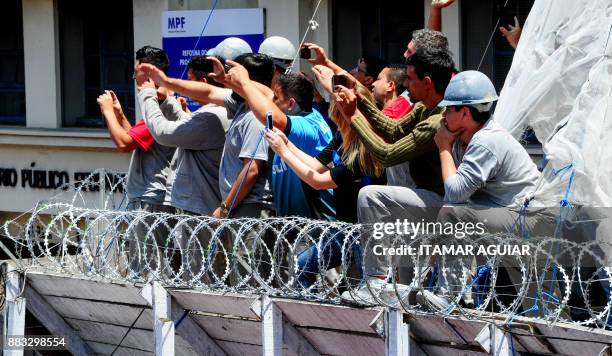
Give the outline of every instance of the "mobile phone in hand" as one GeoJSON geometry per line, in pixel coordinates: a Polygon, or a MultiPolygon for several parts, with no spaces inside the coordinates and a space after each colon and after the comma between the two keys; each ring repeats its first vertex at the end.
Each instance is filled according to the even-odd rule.
{"type": "Polygon", "coordinates": [[[300,58],[304,59],[308,59],[312,58],[312,56],[310,48],[306,47],[304,47],[300,49],[300,58]]]}
{"type": "Polygon", "coordinates": [[[202,67],[202,72],[207,73],[212,73],[214,70],[214,64],[213,62],[209,57],[205,58],[204,63],[202,67]]]}
{"type": "Polygon", "coordinates": [[[348,79],[346,75],[345,75],[339,74],[341,75],[333,75],[332,78],[332,87],[335,91],[336,86],[341,85],[347,87],[348,87],[348,79]]]}
{"type": "Polygon", "coordinates": [[[273,130],[273,117],[271,112],[267,112],[266,115],[266,126],[268,130],[273,130]]]}

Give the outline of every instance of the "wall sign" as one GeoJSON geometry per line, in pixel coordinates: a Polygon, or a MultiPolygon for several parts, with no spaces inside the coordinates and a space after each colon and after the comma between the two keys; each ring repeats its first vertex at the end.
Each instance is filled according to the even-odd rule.
{"type": "MultiPolygon", "coordinates": [[[[264,16],[262,8],[251,8],[247,9],[226,9],[214,10],[203,33],[204,25],[210,14],[210,10],[179,11],[167,11],[162,13],[162,26],[163,32],[162,45],[170,60],[169,76],[179,78],[185,72],[183,79],[186,79],[186,67],[192,56],[197,55],[205,55],[208,50],[215,47],[219,42],[228,37],[238,37],[249,43],[253,51],[257,51],[264,38],[264,16]]],[[[199,104],[188,101],[190,109],[194,110],[198,108],[199,104]]]]}

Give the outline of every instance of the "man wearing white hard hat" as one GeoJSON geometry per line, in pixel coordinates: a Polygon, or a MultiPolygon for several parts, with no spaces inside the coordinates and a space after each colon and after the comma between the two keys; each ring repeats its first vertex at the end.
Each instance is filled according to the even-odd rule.
{"type": "Polygon", "coordinates": [[[292,63],[296,56],[296,48],[288,39],[278,36],[270,36],[263,41],[260,46],[258,52],[270,56],[274,62],[275,70],[272,85],[274,86],[279,76],[285,73],[287,68],[292,65],[292,63]]]}
{"type": "Polygon", "coordinates": [[[207,52],[207,56],[217,56],[222,58],[225,60],[233,60],[237,57],[242,54],[249,53],[253,53],[253,52],[249,44],[245,41],[237,37],[228,37],[222,41],[215,47],[207,52]]]}

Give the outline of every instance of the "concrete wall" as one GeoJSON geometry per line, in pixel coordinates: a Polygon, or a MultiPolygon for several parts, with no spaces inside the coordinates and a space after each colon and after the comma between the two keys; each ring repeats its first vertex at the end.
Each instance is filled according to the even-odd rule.
{"type": "Polygon", "coordinates": [[[23,0],[24,59],[26,103],[26,127],[41,128],[61,128],[61,90],[57,14],[54,0],[23,0]]]}
{"type": "MultiPolygon", "coordinates": [[[[73,182],[77,172],[90,172],[102,167],[118,171],[125,171],[129,164],[129,154],[119,154],[112,148],[104,148],[88,149],[81,147],[71,147],[73,148],[35,146],[5,145],[0,145],[0,168],[3,175],[8,174],[14,169],[16,176],[16,187],[4,185],[5,180],[0,181],[0,211],[7,212],[23,212],[33,209],[39,200],[43,200],[62,192],[49,188],[32,187],[33,179],[28,176],[30,170],[43,171],[48,185],[50,181],[65,182],[65,178],[68,177],[69,182],[73,182]]],[[[89,193],[85,195],[96,202],[97,193],[89,193]]]]}

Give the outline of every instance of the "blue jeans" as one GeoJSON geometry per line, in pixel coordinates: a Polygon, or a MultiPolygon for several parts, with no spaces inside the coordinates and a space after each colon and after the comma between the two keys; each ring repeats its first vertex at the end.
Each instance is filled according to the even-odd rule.
{"type": "MultiPolygon", "coordinates": [[[[319,268],[321,265],[325,271],[342,265],[342,248],[344,243],[345,237],[343,233],[335,230],[323,238],[320,244],[313,245],[298,255],[298,271],[297,282],[298,286],[305,289],[311,286],[315,283],[317,274],[321,272],[319,268]],[[320,249],[322,248],[322,254],[323,262],[320,262],[320,249]]],[[[359,280],[362,280],[361,247],[356,239],[348,243],[345,247],[350,249],[357,270],[359,280]]]]}

